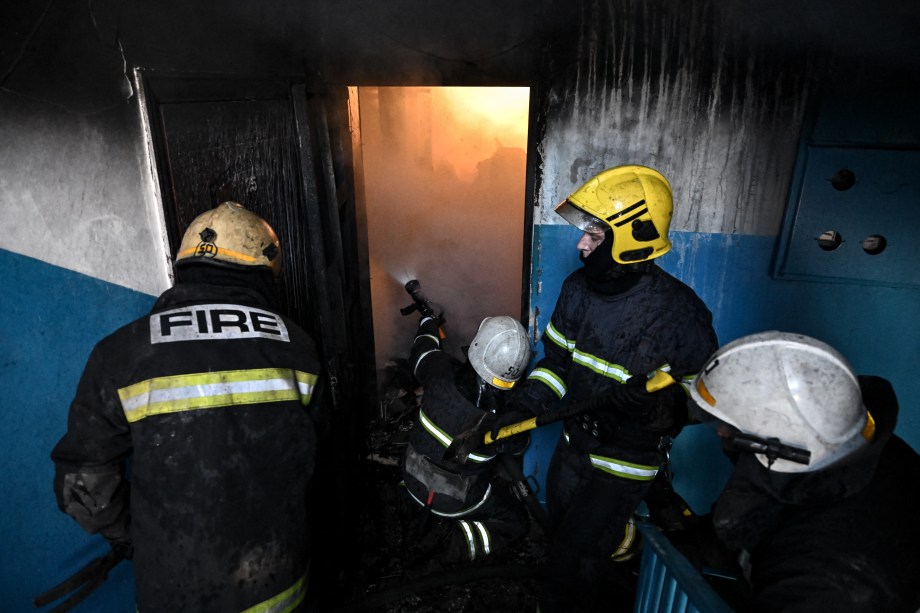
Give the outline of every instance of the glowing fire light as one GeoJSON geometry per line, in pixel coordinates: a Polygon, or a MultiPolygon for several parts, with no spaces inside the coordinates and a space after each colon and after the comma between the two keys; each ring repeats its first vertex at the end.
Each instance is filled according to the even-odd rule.
{"type": "Polygon", "coordinates": [[[478,161],[489,157],[499,143],[504,147],[526,149],[529,88],[459,87],[433,88],[433,106],[442,108],[454,121],[447,123],[434,123],[432,138],[433,154],[436,162],[449,162],[462,177],[469,178],[475,173],[475,166],[478,161]],[[452,126],[448,131],[442,128],[446,125],[452,126]]]}

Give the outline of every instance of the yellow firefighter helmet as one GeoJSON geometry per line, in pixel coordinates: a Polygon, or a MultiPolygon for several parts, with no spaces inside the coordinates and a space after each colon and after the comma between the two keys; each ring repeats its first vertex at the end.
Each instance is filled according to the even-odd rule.
{"type": "Polygon", "coordinates": [[[184,234],[176,259],[177,266],[198,262],[235,267],[268,267],[276,277],[280,274],[281,266],[280,242],[271,226],[263,219],[239,203],[228,201],[200,215],[193,220],[184,234]]]}
{"type": "Polygon", "coordinates": [[[673,208],[672,190],[666,178],[654,169],[638,165],[622,165],[605,170],[588,181],[555,208],[556,212],[573,225],[586,232],[604,232],[612,229],[613,243],[611,250],[613,260],[621,264],[628,264],[651,260],[667,253],[672,248],[668,235],[673,208]]]}

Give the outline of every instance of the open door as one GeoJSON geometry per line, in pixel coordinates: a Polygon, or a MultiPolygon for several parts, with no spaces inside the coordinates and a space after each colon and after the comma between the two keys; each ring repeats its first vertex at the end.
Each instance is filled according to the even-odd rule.
{"type": "Polygon", "coordinates": [[[336,503],[347,498],[347,484],[354,481],[362,440],[361,407],[374,402],[363,397],[361,347],[370,327],[358,293],[362,283],[358,269],[350,138],[348,134],[347,90],[319,95],[309,92],[305,84],[284,80],[218,79],[141,75],[138,83],[150,128],[170,250],[173,255],[188,224],[200,213],[228,200],[238,201],[267,220],[277,232],[282,245],[283,269],[279,291],[279,308],[311,334],[320,348],[325,388],[324,401],[333,404],[333,433],[319,450],[313,497],[314,555],[314,582],[331,590],[348,565],[353,506],[336,503]]]}
{"type": "Polygon", "coordinates": [[[368,262],[373,310],[376,369],[380,388],[380,418],[385,419],[402,408],[388,389],[389,382],[399,378],[398,361],[407,358],[419,319],[400,313],[412,300],[404,288],[408,280],[419,280],[423,294],[445,312],[445,350],[464,361],[463,348],[471,342],[485,316],[511,315],[527,326],[526,305],[521,302],[528,284],[531,217],[526,195],[528,127],[530,89],[525,87],[357,87],[355,92],[360,112],[360,142],[355,148],[361,159],[359,210],[367,228],[368,262]]]}

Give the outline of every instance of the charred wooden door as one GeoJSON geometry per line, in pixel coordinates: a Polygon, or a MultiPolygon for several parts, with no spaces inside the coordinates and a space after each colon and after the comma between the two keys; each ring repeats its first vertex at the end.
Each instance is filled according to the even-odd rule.
{"type": "Polygon", "coordinates": [[[145,108],[151,131],[170,250],[174,254],[189,223],[199,214],[227,200],[237,201],[269,221],[282,243],[283,267],[278,296],[279,308],[311,334],[319,345],[323,366],[324,402],[330,403],[333,416],[332,434],[320,447],[312,499],[315,531],[314,558],[324,562],[313,566],[316,582],[328,590],[347,570],[348,535],[355,533],[351,526],[353,505],[345,504],[347,483],[355,483],[363,429],[362,406],[373,406],[374,399],[362,396],[362,390],[375,388],[357,381],[360,372],[372,372],[372,365],[360,365],[370,333],[370,315],[358,295],[364,274],[358,264],[351,148],[347,122],[347,90],[312,96],[303,83],[280,80],[212,79],[144,75],[142,82],[145,108]]]}

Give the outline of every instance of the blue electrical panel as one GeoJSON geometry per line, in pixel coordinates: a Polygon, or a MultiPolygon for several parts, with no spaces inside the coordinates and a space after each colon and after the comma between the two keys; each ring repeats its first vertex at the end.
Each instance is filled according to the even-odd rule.
{"type": "Polygon", "coordinates": [[[799,158],[787,209],[774,271],[776,278],[830,281],[895,286],[920,286],[920,150],[830,146],[810,144],[804,147],[799,158]]]}

